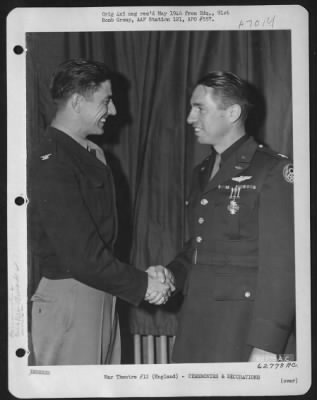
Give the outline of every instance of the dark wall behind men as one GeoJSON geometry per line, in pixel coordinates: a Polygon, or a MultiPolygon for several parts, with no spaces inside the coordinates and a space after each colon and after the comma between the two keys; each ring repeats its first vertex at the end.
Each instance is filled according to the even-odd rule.
{"type": "MultiPolygon", "coordinates": [[[[291,74],[291,36],[289,31],[195,31],[153,32],[112,32],[28,33],[27,38],[27,132],[29,152],[41,137],[54,112],[48,90],[48,80],[55,67],[65,59],[83,57],[105,62],[109,67],[119,72],[113,84],[114,99],[119,116],[111,122],[110,135],[105,136],[100,143],[108,154],[108,160],[112,167],[117,188],[119,213],[119,238],[116,250],[124,261],[129,259],[144,270],[148,265],[167,264],[181,247],[184,239],[184,201],[193,167],[206,156],[209,147],[196,145],[194,136],[186,123],[190,93],[197,79],[210,70],[226,70],[237,74],[248,81],[260,90],[257,94],[258,111],[249,133],[268,144],[276,151],[292,156],[292,97],[291,74]]],[[[178,298],[160,309],[148,306],[146,310],[134,310],[130,327],[134,333],[175,335],[175,312],[178,308],[178,298]]],[[[29,270],[29,292],[33,291],[38,279],[38,270],[29,270]]]]}

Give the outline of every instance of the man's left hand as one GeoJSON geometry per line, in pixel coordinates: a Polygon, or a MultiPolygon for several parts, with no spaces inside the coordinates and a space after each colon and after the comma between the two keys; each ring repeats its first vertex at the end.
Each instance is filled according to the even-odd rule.
{"type": "MultiPolygon", "coordinates": [[[[150,266],[146,271],[150,277],[168,285],[170,289],[170,290],[169,294],[174,291],[175,291],[175,282],[174,277],[171,271],[161,265],[158,265],[154,266],[150,266]]],[[[148,292],[145,298],[145,300],[153,304],[157,305],[164,304],[167,300],[168,298],[158,301],[157,300],[156,295],[158,294],[148,292]]]]}

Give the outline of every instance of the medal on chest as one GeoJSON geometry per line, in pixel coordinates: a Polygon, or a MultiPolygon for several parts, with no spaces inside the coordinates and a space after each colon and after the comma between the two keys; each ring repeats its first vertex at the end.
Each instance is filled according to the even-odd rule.
{"type": "Polygon", "coordinates": [[[233,186],[229,185],[218,185],[218,189],[223,190],[228,190],[229,192],[229,203],[226,207],[230,215],[235,215],[239,213],[240,207],[239,203],[241,190],[255,190],[257,186],[253,185],[237,185],[233,186]]]}
{"type": "Polygon", "coordinates": [[[231,215],[234,215],[238,213],[240,208],[240,207],[237,200],[240,199],[240,190],[241,190],[240,186],[236,185],[235,187],[231,187],[231,189],[229,199],[229,204],[227,207],[227,209],[231,215]]]}

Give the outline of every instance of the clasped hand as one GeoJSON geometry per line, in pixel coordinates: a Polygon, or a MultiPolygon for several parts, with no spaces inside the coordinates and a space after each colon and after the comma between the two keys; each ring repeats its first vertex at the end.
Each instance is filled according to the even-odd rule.
{"type": "Polygon", "coordinates": [[[148,286],[145,297],[145,300],[152,304],[158,305],[165,304],[173,291],[175,290],[175,286],[174,277],[171,271],[160,265],[149,267],[146,271],[148,274],[148,286]]]}

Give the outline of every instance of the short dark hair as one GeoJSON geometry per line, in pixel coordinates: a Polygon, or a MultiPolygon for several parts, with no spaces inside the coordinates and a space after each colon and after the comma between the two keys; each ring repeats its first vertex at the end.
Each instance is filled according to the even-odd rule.
{"type": "Polygon", "coordinates": [[[196,85],[202,85],[213,88],[213,93],[219,101],[221,107],[225,109],[234,104],[239,104],[241,108],[241,115],[240,117],[242,121],[246,120],[249,110],[253,106],[250,100],[249,95],[248,83],[240,78],[236,75],[230,72],[220,71],[213,71],[199,79],[196,85]]]}
{"type": "Polygon", "coordinates": [[[63,102],[69,98],[73,93],[79,93],[85,96],[91,94],[97,90],[103,81],[111,80],[111,71],[104,63],[80,58],[78,59],[74,59],[68,60],[59,65],[59,66],[52,76],[50,84],[50,91],[52,99],[58,104],[63,102]]]}

